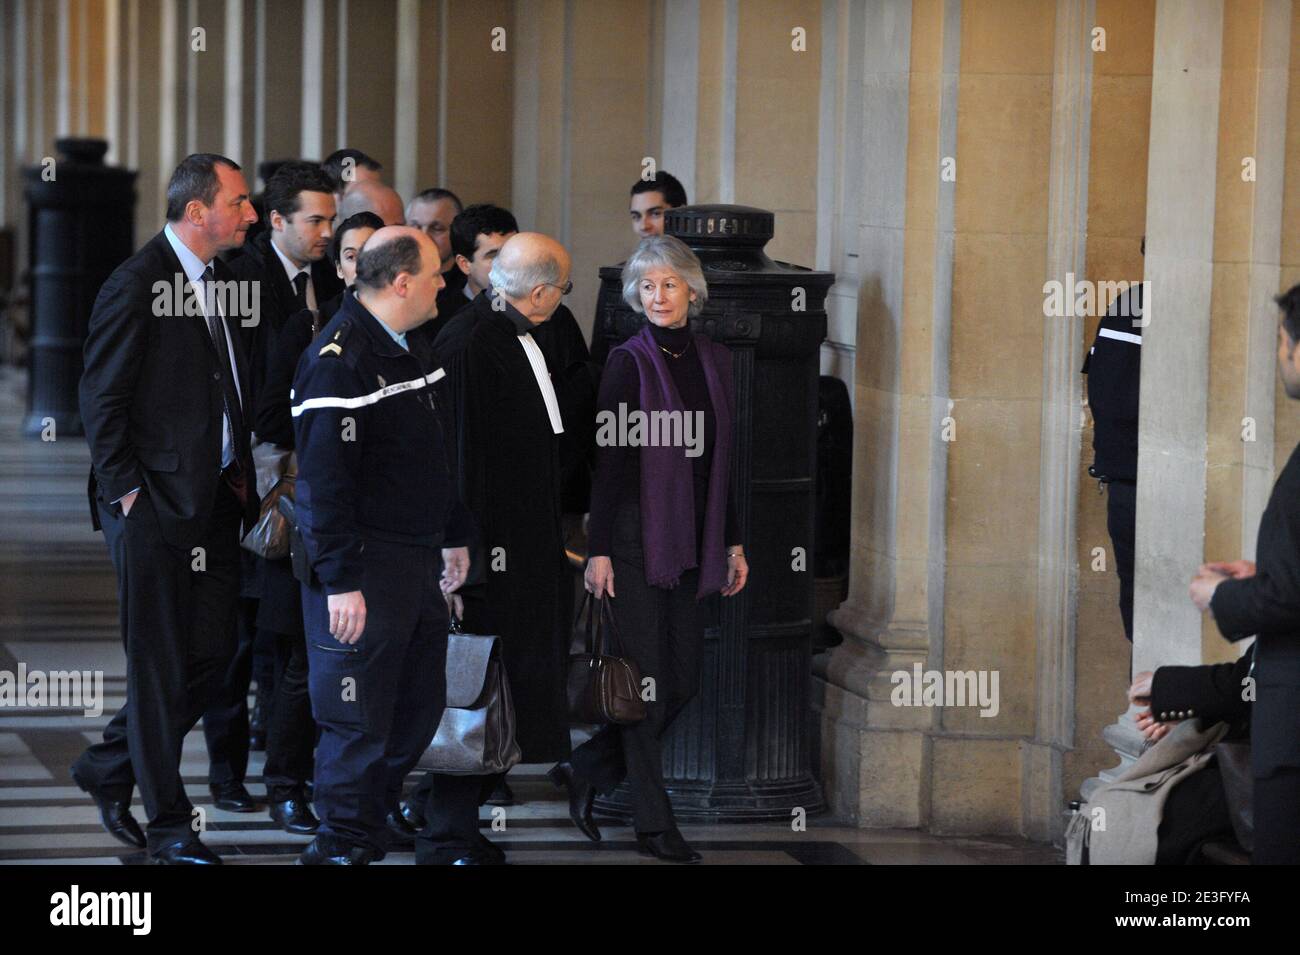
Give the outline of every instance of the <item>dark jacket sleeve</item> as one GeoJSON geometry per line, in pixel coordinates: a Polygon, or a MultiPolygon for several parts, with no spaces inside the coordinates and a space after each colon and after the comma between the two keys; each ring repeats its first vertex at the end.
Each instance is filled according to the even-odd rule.
{"type": "Polygon", "coordinates": [[[1197,717],[1205,727],[1221,721],[1239,722],[1249,718],[1250,705],[1245,696],[1245,680],[1250,670],[1254,647],[1233,663],[1195,666],[1164,666],[1155,670],[1152,681],[1151,712],[1160,721],[1197,717]]]}
{"type": "MultiPolygon", "coordinates": [[[[1271,530],[1273,541],[1267,562],[1263,553],[1256,575],[1246,578],[1225,580],[1216,587],[1210,606],[1218,628],[1229,641],[1236,641],[1258,633],[1300,633],[1300,501],[1289,501],[1286,506],[1268,509],[1263,519],[1276,521],[1271,530]]],[[[1279,486],[1275,496],[1289,493],[1279,486]]]]}
{"type": "Polygon", "coordinates": [[[294,448],[293,420],[291,414],[291,392],[295,370],[301,357],[311,340],[312,312],[303,310],[290,317],[263,354],[253,359],[263,359],[264,367],[261,390],[258,395],[254,430],[260,439],[288,449],[294,448]]]}
{"type": "Polygon", "coordinates": [[[313,567],[329,595],[359,590],[362,582],[361,552],[362,542],[356,515],[368,406],[348,408],[343,403],[364,393],[359,375],[340,358],[311,356],[304,361],[295,380],[293,415],[299,470],[296,492],[299,501],[307,506],[300,513],[300,525],[313,567]]]}
{"type": "Polygon", "coordinates": [[[118,269],[103,285],[93,307],[84,349],[84,370],[79,386],[79,404],[91,453],[93,467],[105,501],[115,501],[143,485],[143,474],[130,439],[130,415],[136,386],[149,344],[152,292],[142,277],[125,269],[118,269]]]}

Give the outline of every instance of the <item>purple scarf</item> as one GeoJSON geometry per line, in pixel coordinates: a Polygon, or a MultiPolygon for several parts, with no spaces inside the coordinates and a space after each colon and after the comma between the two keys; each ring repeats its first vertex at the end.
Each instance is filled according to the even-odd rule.
{"type": "MultiPolygon", "coordinates": [[[[675,588],[683,571],[700,567],[698,598],[718,591],[726,584],[727,572],[724,535],[732,433],[732,385],[730,351],[704,335],[692,334],[691,339],[697,349],[716,421],[703,528],[702,554],[698,554],[695,537],[694,484],[692,464],[683,447],[643,445],[640,449],[640,511],[646,579],[653,586],[675,588]]],[[[647,416],[660,411],[686,412],[665,360],[647,325],[622,346],[633,356],[639,375],[640,408],[647,416]]]]}

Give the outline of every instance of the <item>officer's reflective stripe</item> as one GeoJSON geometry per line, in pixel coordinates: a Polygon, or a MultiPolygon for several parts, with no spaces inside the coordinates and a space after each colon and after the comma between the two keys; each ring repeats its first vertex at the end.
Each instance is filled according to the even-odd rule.
{"type": "Polygon", "coordinates": [[[1100,328],[1098,332],[1098,336],[1128,342],[1139,345],[1142,343],[1142,337],[1136,334],[1118,331],[1106,328],[1100,328]]]}
{"type": "Polygon", "coordinates": [[[327,397],[310,398],[298,405],[292,407],[292,416],[297,417],[305,411],[320,408],[332,408],[353,409],[373,404],[387,397],[412,390],[420,389],[432,384],[445,377],[445,369],[439,368],[434,372],[421,378],[390,385],[368,395],[353,398],[327,397]]]}

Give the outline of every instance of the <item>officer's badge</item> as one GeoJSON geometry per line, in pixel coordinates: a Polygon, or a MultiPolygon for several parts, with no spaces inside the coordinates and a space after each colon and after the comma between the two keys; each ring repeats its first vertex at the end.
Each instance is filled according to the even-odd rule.
{"type": "Polygon", "coordinates": [[[331,341],[319,350],[318,356],[333,355],[338,356],[342,354],[342,344],[346,339],[350,331],[351,325],[351,321],[345,321],[334,333],[331,341]]]}

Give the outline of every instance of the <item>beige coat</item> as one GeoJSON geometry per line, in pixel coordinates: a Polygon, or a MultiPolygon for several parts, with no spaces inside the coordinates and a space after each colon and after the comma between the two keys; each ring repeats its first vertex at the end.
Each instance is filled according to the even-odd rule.
{"type": "Polygon", "coordinates": [[[1154,865],[1157,851],[1157,832],[1163,816],[1164,805],[1174,785],[1203,768],[1212,755],[1212,746],[1229,730],[1226,723],[1217,723],[1202,731],[1197,720],[1187,720],[1177,724],[1165,737],[1144,752],[1129,768],[1113,781],[1100,786],[1066,828],[1067,864],[1080,864],[1083,847],[1088,846],[1090,865],[1154,865]]]}

